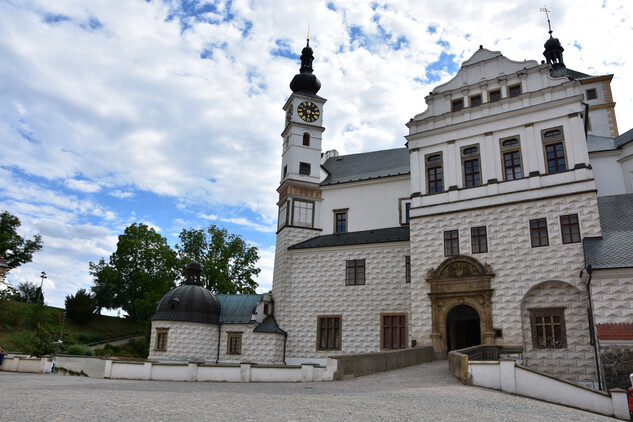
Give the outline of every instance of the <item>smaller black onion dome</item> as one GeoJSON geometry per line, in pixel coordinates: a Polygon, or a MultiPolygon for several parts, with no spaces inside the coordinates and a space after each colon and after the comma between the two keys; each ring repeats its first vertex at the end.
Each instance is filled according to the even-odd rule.
{"type": "Polygon", "coordinates": [[[560,42],[557,38],[555,38],[550,35],[550,38],[545,42],[544,47],[546,50],[553,49],[562,49],[562,46],[560,42]]]}
{"type": "Polygon", "coordinates": [[[187,276],[185,284],[201,285],[200,280],[201,275],[202,271],[202,266],[198,261],[193,261],[186,265],[186,272],[187,276]]]}
{"type": "Polygon", "coordinates": [[[290,84],[290,87],[293,92],[302,93],[306,93],[315,95],[321,89],[321,83],[313,73],[312,63],[314,59],[313,52],[309,45],[309,39],[308,37],[306,46],[302,51],[300,73],[294,76],[290,84]]]}

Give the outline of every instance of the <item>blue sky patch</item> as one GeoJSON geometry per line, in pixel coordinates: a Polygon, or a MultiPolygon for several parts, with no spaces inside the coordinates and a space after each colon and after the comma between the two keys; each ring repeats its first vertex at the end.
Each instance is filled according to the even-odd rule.
{"type": "Polygon", "coordinates": [[[431,34],[435,34],[437,32],[437,28],[435,26],[431,25],[430,24],[427,28],[427,32],[431,34]]]}
{"type": "Polygon", "coordinates": [[[60,22],[71,21],[70,17],[60,14],[46,14],[44,17],[43,22],[50,24],[58,23],[60,22]]]}
{"type": "Polygon", "coordinates": [[[576,41],[575,40],[573,46],[577,48],[580,52],[582,50],[582,46],[576,41]]]}
{"type": "Polygon", "coordinates": [[[326,6],[329,10],[336,11],[337,11],[337,9],[333,2],[328,2],[326,6]]]}
{"type": "Polygon", "coordinates": [[[282,57],[294,60],[298,59],[296,55],[293,51],[288,40],[284,39],[277,39],[275,42],[277,48],[270,50],[270,54],[275,57],[282,57]]]}
{"type": "Polygon", "coordinates": [[[438,60],[430,64],[426,68],[426,73],[427,83],[434,83],[439,82],[442,76],[441,73],[446,72],[451,75],[455,74],[458,70],[460,64],[456,62],[456,58],[455,54],[447,54],[446,52],[442,52],[438,60]]]}

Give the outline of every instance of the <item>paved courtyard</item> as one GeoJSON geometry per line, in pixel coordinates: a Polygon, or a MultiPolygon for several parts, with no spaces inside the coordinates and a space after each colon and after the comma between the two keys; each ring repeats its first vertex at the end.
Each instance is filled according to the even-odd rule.
{"type": "Polygon", "coordinates": [[[0,372],[0,421],[234,421],[530,421],[605,421],[613,419],[582,411],[520,397],[482,388],[464,386],[448,374],[446,360],[384,373],[338,382],[320,383],[201,383],[107,380],[65,376],[0,372]]]}

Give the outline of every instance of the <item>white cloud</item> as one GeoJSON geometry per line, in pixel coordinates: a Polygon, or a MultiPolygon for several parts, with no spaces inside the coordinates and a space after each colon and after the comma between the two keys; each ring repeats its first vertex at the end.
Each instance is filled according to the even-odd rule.
{"type": "Polygon", "coordinates": [[[63,182],[68,188],[79,191],[85,193],[92,193],[99,192],[102,188],[97,184],[89,181],[83,180],[72,179],[68,179],[63,182]]]}

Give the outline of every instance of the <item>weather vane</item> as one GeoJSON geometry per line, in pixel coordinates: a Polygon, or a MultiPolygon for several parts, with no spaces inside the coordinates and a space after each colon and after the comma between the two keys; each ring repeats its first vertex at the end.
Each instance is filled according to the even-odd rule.
{"type": "Polygon", "coordinates": [[[308,43],[310,39],[310,37],[309,27],[308,25],[307,38],[308,43]]]}
{"type": "Polygon", "coordinates": [[[546,6],[542,7],[544,8],[540,8],[541,13],[542,12],[545,12],[547,17],[548,24],[550,36],[552,34],[551,23],[550,24],[549,13],[550,11],[548,10],[546,6]]]}

